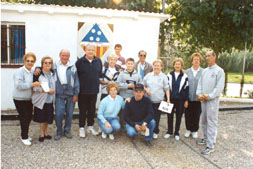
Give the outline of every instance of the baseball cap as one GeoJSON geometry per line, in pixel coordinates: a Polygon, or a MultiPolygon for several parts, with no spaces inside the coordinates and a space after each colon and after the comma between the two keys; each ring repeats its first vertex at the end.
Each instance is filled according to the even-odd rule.
{"type": "Polygon", "coordinates": [[[134,88],[135,91],[144,91],[144,85],[142,84],[136,84],[134,88]]]}

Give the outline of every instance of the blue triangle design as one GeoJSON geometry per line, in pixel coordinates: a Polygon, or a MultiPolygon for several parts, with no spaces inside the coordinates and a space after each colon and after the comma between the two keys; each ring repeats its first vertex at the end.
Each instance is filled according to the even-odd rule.
{"type": "Polygon", "coordinates": [[[105,43],[109,43],[109,42],[102,31],[101,30],[97,24],[95,24],[91,29],[82,40],[82,42],[98,42],[105,43]]]}

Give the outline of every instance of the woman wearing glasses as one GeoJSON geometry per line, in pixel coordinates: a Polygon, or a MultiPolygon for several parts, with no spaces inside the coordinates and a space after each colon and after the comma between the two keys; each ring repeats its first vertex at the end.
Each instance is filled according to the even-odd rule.
{"type": "Polygon", "coordinates": [[[31,144],[32,139],[28,136],[30,121],[31,122],[33,107],[31,100],[32,94],[32,87],[39,87],[41,83],[37,82],[33,82],[33,75],[32,66],[33,68],[35,61],[36,63],[36,57],[34,53],[30,52],[23,56],[24,66],[20,68],[15,72],[14,77],[14,85],[13,98],[17,111],[19,115],[21,130],[21,140],[23,144],[27,145],[31,145],[31,144]]]}
{"type": "Polygon", "coordinates": [[[44,56],[41,61],[42,69],[41,73],[38,78],[38,80],[41,83],[41,87],[34,87],[33,89],[32,102],[34,106],[34,121],[40,123],[40,134],[39,141],[42,142],[46,139],[50,139],[52,138],[47,132],[48,124],[52,124],[53,120],[53,104],[55,96],[55,81],[54,76],[52,72],[52,68],[53,60],[51,57],[47,56],[44,56]]]}

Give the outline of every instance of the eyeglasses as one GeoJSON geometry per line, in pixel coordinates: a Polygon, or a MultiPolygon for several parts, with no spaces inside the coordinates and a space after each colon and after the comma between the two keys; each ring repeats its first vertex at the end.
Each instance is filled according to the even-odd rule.
{"type": "Polygon", "coordinates": [[[34,63],[34,60],[26,60],[26,62],[30,63],[28,62],[33,63],[34,63]]]}
{"type": "Polygon", "coordinates": [[[52,62],[44,62],[44,64],[52,64],[52,62]]]}

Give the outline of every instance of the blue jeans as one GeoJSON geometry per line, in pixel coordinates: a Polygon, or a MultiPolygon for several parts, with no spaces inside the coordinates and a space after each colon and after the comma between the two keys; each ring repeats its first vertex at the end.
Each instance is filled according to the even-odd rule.
{"type": "MultiPolygon", "coordinates": [[[[149,141],[151,141],[153,137],[153,133],[155,126],[156,128],[156,123],[154,119],[152,119],[147,126],[148,127],[150,131],[150,135],[145,137],[144,140],[149,141]]],[[[126,128],[127,134],[129,137],[133,137],[137,135],[138,135],[138,131],[135,129],[136,128],[128,124],[126,124],[126,128]]],[[[138,125],[142,125],[143,121],[139,122],[135,122],[135,126],[136,124],[138,125]]]]}
{"type": "Polygon", "coordinates": [[[73,96],[62,96],[60,97],[56,97],[55,104],[55,118],[57,130],[57,135],[62,135],[63,131],[62,130],[62,122],[64,118],[64,114],[66,113],[65,120],[64,132],[69,133],[71,129],[72,120],[74,108],[75,107],[75,103],[73,101],[73,96]]]}
{"type": "Polygon", "coordinates": [[[117,117],[115,118],[105,118],[107,121],[108,122],[111,124],[111,128],[107,129],[109,128],[106,128],[104,123],[99,119],[98,118],[98,123],[103,132],[107,134],[111,134],[116,131],[120,130],[121,127],[119,121],[117,117]]]}

